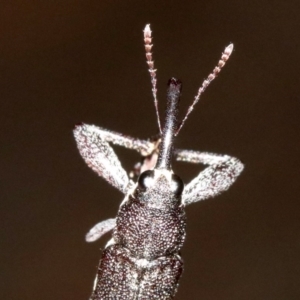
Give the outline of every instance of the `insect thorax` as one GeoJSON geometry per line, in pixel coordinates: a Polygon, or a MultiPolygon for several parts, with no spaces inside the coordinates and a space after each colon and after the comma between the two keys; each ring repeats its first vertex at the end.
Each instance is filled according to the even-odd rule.
{"type": "Polygon", "coordinates": [[[128,196],[128,200],[120,207],[117,218],[117,225],[114,230],[113,236],[115,243],[126,246],[136,258],[143,258],[151,260],[156,258],[178,252],[184,241],[185,235],[186,219],[181,200],[181,194],[177,195],[171,190],[168,182],[164,177],[160,177],[152,187],[144,190],[138,185],[132,194],[128,196]]]}

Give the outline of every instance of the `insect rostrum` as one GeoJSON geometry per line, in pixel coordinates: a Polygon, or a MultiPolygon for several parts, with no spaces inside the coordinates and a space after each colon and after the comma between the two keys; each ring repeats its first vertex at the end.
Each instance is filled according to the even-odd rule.
{"type": "MultiPolygon", "coordinates": [[[[218,155],[210,153],[187,150],[174,149],[174,140],[184,122],[205,89],[220,71],[229,57],[233,48],[232,43],[225,50],[217,66],[214,70],[202,84],[194,101],[182,122],[178,123],[178,107],[181,89],[181,82],[175,78],[169,79],[167,95],[167,107],[164,125],[162,130],[157,109],[159,133],[158,139],[140,140],[91,125],[81,124],[74,129],[74,134],[80,154],[91,168],[125,195],[118,212],[116,219],[109,219],[101,222],[94,226],[86,236],[87,241],[93,241],[99,238],[108,231],[113,230],[112,237],[102,254],[91,300],[110,299],[138,299],[142,300],[159,299],[173,299],[183,270],[183,263],[179,253],[185,238],[186,217],[183,209],[188,204],[212,197],[228,189],[242,171],[243,165],[238,159],[225,155],[218,155]],[[130,179],[114,152],[111,144],[122,146],[137,151],[144,159],[143,163],[135,170],[139,176],[137,182],[130,179]],[[178,161],[207,165],[206,169],[198,174],[192,181],[185,186],[179,176],[173,173],[171,164],[172,158],[178,161]]],[[[151,30],[148,24],[144,31],[146,54],[147,61],[149,68],[155,105],[157,108],[156,85],[156,72],[152,58],[151,30]]]]}

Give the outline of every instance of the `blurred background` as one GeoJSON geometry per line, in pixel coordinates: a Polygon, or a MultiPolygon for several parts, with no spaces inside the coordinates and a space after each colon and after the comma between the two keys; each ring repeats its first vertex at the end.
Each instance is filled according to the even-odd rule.
{"type": "MultiPolygon", "coordinates": [[[[175,142],[177,147],[232,155],[241,159],[246,165],[245,170],[230,190],[215,198],[188,206],[186,210],[188,219],[187,236],[182,252],[186,267],[175,299],[236,300],[268,300],[299,299],[300,252],[299,187],[299,129],[300,1],[219,1],[75,1],[3,1],[0,5],[0,62],[1,162],[0,177],[1,189],[0,214],[1,237],[0,298],[14,300],[89,299],[101,252],[110,235],[92,244],[85,243],[84,236],[93,225],[102,220],[115,216],[123,196],[88,168],[79,155],[72,134],[73,125],[82,121],[136,137],[147,138],[157,133],[157,124],[153,105],[150,80],[145,60],[142,31],[147,23],[152,24],[155,66],[158,70],[158,96],[161,115],[164,111],[167,79],[174,76],[182,80],[181,116],[183,116],[203,80],[215,66],[225,46],[233,41],[235,49],[226,67],[206,91],[175,142]]],[[[202,167],[179,163],[173,168],[187,182],[197,174],[202,167]]],[[[125,169],[130,170],[139,157],[130,151],[116,148],[125,169]]]]}

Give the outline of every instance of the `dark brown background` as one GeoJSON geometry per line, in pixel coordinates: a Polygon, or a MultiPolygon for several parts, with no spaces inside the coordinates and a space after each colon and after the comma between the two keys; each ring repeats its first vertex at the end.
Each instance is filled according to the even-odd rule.
{"type": "MultiPolygon", "coordinates": [[[[225,46],[230,42],[235,43],[235,51],[219,78],[211,85],[181,132],[177,141],[177,147],[229,154],[240,158],[246,164],[246,169],[231,189],[220,196],[188,207],[188,235],[182,252],[185,262],[185,270],[176,299],[235,300],[271,300],[300,299],[299,275],[300,271],[299,170],[299,133],[300,1],[108,1],[35,1],[2,1],[0,7],[1,179],[1,263],[0,298],[29,300],[88,299],[102,248],[109,236],[94,244],[85,244],[84,235],[98,221],[115,216],[122,198],[121,194],[92,172],[79,156],[72,134],[73,124],[82,121],[118,131],[138,137],[146,138],[156,133],[156,122],[143,48],[142,33],[145,24],[151,23],[154,34],[154,57],[158,71],[158,84],[161,112],[164,108],[166,83],[171,76],[176,76],[183,80],[182,114],[190,103],[204,77],[212,70],[225,46]]],[[[124,166],[129,169],[138,158],[128,150],[116,149],[124,166]]],[[[198,167],[182,165],[174,169],[187,181],[197,173],[198,167]]]]}

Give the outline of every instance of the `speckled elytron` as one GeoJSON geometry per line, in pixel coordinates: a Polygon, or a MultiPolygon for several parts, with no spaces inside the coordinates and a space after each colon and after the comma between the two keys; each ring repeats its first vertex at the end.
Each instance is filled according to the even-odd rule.
{"type": "Polygon", "coordinates": [[[179,123],[177,119],[179,101],[181,89],[181,82],[173,78],[169,80],[167,96],[167,111],[164,125],[162,131],[157,108],[156,87],[156,75],[152,58],[151,32],[148,24],[144,31],[147,62],[151,77],[152,89],[158,120],[160,134],[156,139],[140,140],[94,126],[85,124],[77,125],[73,132],[81,155],[90,167],[113,186],[120,190],[125,196],[116,218],[103,221],[94,226],[86,236],[86,240],[90,242],[99,238],[105,233],[113,229],[112,239],[107,244],[100,261],[91,300],[110,299],[128,300],[133,299],[147,300],[154,299],[173,299],[176,292],[183,268],[183,263],[179,253],[184,241],[186,220],[184,211],[184,207],[188,204],[212,197],[229,188],[243,169],[243,165],[238,159],[225,155],[218,155],[210,153],[186,150],[174,149],[173,142],[184,122],[205,89],[220,71],[229,57],[233,48],[232,44],[226,48],[217,66],[203,83],[198,92],[183,121],[179,123]],[[138,177],[137,184],[127,175],[110,144],[118,145],[135,150],[143,157],[143,161],[134,171],[138,177]],[[192,181],[185,186],[179,176],[174,174],[171,167],[172,158],[184,162],[209,165],[206,169],[198,174],[192,181]]]}

